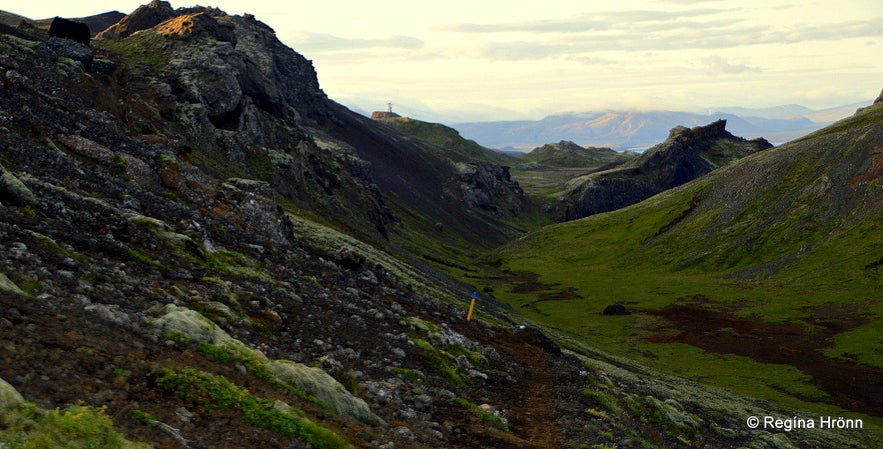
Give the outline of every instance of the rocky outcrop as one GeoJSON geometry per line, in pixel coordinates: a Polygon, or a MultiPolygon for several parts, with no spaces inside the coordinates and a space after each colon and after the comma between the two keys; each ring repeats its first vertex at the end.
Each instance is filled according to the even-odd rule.
{"type": "Polygon", "coordinates": [[[125,38],[136,32],[149,29],[175,16],[174,10],[169,2],[157,0],[154,0],[146,5],[142,5],[130,14],[125,16],[116,23],[105,29],[97,34],[95,38],[104,39],[120,39],[125,38]]]}
{"type": "Polygon", "coordinates": [[[493,212],[497,216],[513,217],[524,210],[524,194],[519,185],[510,178],[509,168],[488,162],[475,161],[458,165],[459,172],[457,187],[464,203],[470,208],[493,212]]]}
{"type": "Polygon", "coordinates": [[[558,206],[557,219],[561,221],[571,220],[628,206],[665,190],[684,184],[734,160],[771,147],[770,143],[763,139],[748,140],[734,136],[725,130],[726,120],[720,120],[705,126],[690,128],[679,126],[672,129],[666,141],[649,149],[640,156],[612,169],[595,173],[573,180],[558,206]]]}
{"type": "Polygon", "coordinates": [[[88,46],[90,43],[91,31],[86,23],[77,22],[57,17],[51,22],[48,33],[50,37],[57,37],[72,40],[88,46]]]}

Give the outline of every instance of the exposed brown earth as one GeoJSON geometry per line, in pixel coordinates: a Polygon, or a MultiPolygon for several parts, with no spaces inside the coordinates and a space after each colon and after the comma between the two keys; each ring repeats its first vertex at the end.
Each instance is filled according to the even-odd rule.
{"type": "Polygon", "coordinates": [[[741,318],[724,311],[693,303],[673,305],[659,311],[647,311],[646,313],[664,318],[666,323],[646,340],[657,343],[685,343],[710,352],[744,356],[763,363],[791,365],[812,376],[812,383],[830,395],[829,401],[844,408],[877,416],[883,416],[883,404],[879,400],[883,395],[883,370],[830,358],[823,355],[820,350],[833,346],[834,336],[866,323],[866,319],[858,316],[852,306],[830,307],[822,313],[813,313],[814,318],[807,322],[815,327],[815,332],[809,332],[805,326],[789,322],[771,323],[758,318],[741,318]]]}

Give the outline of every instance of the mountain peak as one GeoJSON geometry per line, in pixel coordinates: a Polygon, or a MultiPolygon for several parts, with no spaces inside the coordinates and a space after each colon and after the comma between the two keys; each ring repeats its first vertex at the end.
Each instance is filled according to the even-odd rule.
{"type": "Polygon", "coordinates": [[[673,128],[672,129],[669,134],[669,139],[670,139],[680,136],[685,138],[700,139],[711,139],[729,137],[734,137],[726,129],[727,119],[720,119],[707,125],[690,128],[680,125],[673,128]]]}
{"type": "Polygon", "coordinates": [[[135,32],[151,28],[175,16],[175,12],[170,3],[166,1],[154,0],[147,4],[140,6],[132,13],[124,17],[118,22],[99,33],[96,37],[106,39],[119,39],[127,37],[135,32]]]}

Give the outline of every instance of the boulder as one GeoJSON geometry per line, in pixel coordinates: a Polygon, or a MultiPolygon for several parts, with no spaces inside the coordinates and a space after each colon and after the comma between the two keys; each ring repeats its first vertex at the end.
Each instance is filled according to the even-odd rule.
{"type": "Polygon", "coordinates": [[[620,304],[611,304],[606,307],[603,311],[603,315],[616,315],[621,316],[630,315],[631,313],[626,307],[620,304]]]}
{"type": "Polygon", "coordinates": [[[78,64],[80,69],[88,72],[92,71],[93,49],[89,46],[81,42],[59,37],[51,37],[47,43],[47,48],[53,52],[59,59],[66,58],[73,61],[78,64]]]}
{"type": "Polygon", "coordinates": [[[18,286],[9,279],[2,273],[0,273],[0,292],[9,292],[22,295],[25,295],[25,292],[21,290],[18,286]]]}
{"type": "Polygon", "coordinates": [[[37,197],[14,175],[0,164],[0,202],[18,206],[37,206],[37,197]]]}
{"type": "Polygon", "coordinates": [[[72,40],[88,46],[90,43],[91,35],[91,31],[85,23],[76,22],[62,18],[56,17],[52,22],[49,29],[49,36],[62,38],[72,40]]]}
{"type": "Polygon", "coordinates": [[[371,411],[365,401],[352,395],[342,384],[321,369],[308,366],[287,360],[277,360],[266,363],[264,367],[276,380],[306,392],[325,404],[338,413],[342,415],[357,419],[366,423],[375,423],[379,420],[371,411]]]}
{"type": "Polygon", "coordinates": [[[352,270],[357,270],[362,267],[366,259],[364,256],[351,247],[344,245],[338,249],[335,255],[336,263],[341,267],[352,270]]]}
{"type": "Polygon", "coordinates": [[[16,411],[26,403],[20,393],[11,385],[1,378],[0,379],[0,428],[3,428],[7,423],[6,416],[16,411]]]}
{"type": "Polygon", "coordinates": [[[193,310],[169,304],[166,308],[163,316],[155,320],[151,323],[165,334],[181,335],[194,342],[201,342],[224,348],[230,352],[246,358],[258,360],[266,360],[265,356],[260,352],[232,337],[214,323],[199,313],[193,310]]]}
{"type": "Polygon", "coordinates": [[[290,227],[275,198],[275,193],[268,182],[239,178],[229,178],[219,187],[216,199],[218,204],[216,209],[226,209],[238,225],[255,236],[263,236],[264,242],[277,246],[289,244],[290,227]]]}

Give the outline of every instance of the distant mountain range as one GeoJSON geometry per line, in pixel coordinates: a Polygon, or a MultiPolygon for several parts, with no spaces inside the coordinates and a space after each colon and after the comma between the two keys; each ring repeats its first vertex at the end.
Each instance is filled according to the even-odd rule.
{"type": "Polygon", "coordinates": [[[816,111],[795,104],[769,108],[753,109],[733,107],[720,109],[724,112],[700,113],[672,111],[619,111],[613,110],[556,114],[539,120],[529,121],[468,122],[450,125],[465,137],[489,148],[525,151],[544,144],[566,140],[582,145],[605,146],[620,150],[649,147],[666,139],[669,130],[676,126],[700,126],[722,119],[727,121],[729,129],[735,134],[750,138],[763,137],[775,144],[784,143],[819,129],[838,119],[848,116],[867,103],[857,103],[840,107],[816,111]]]}

